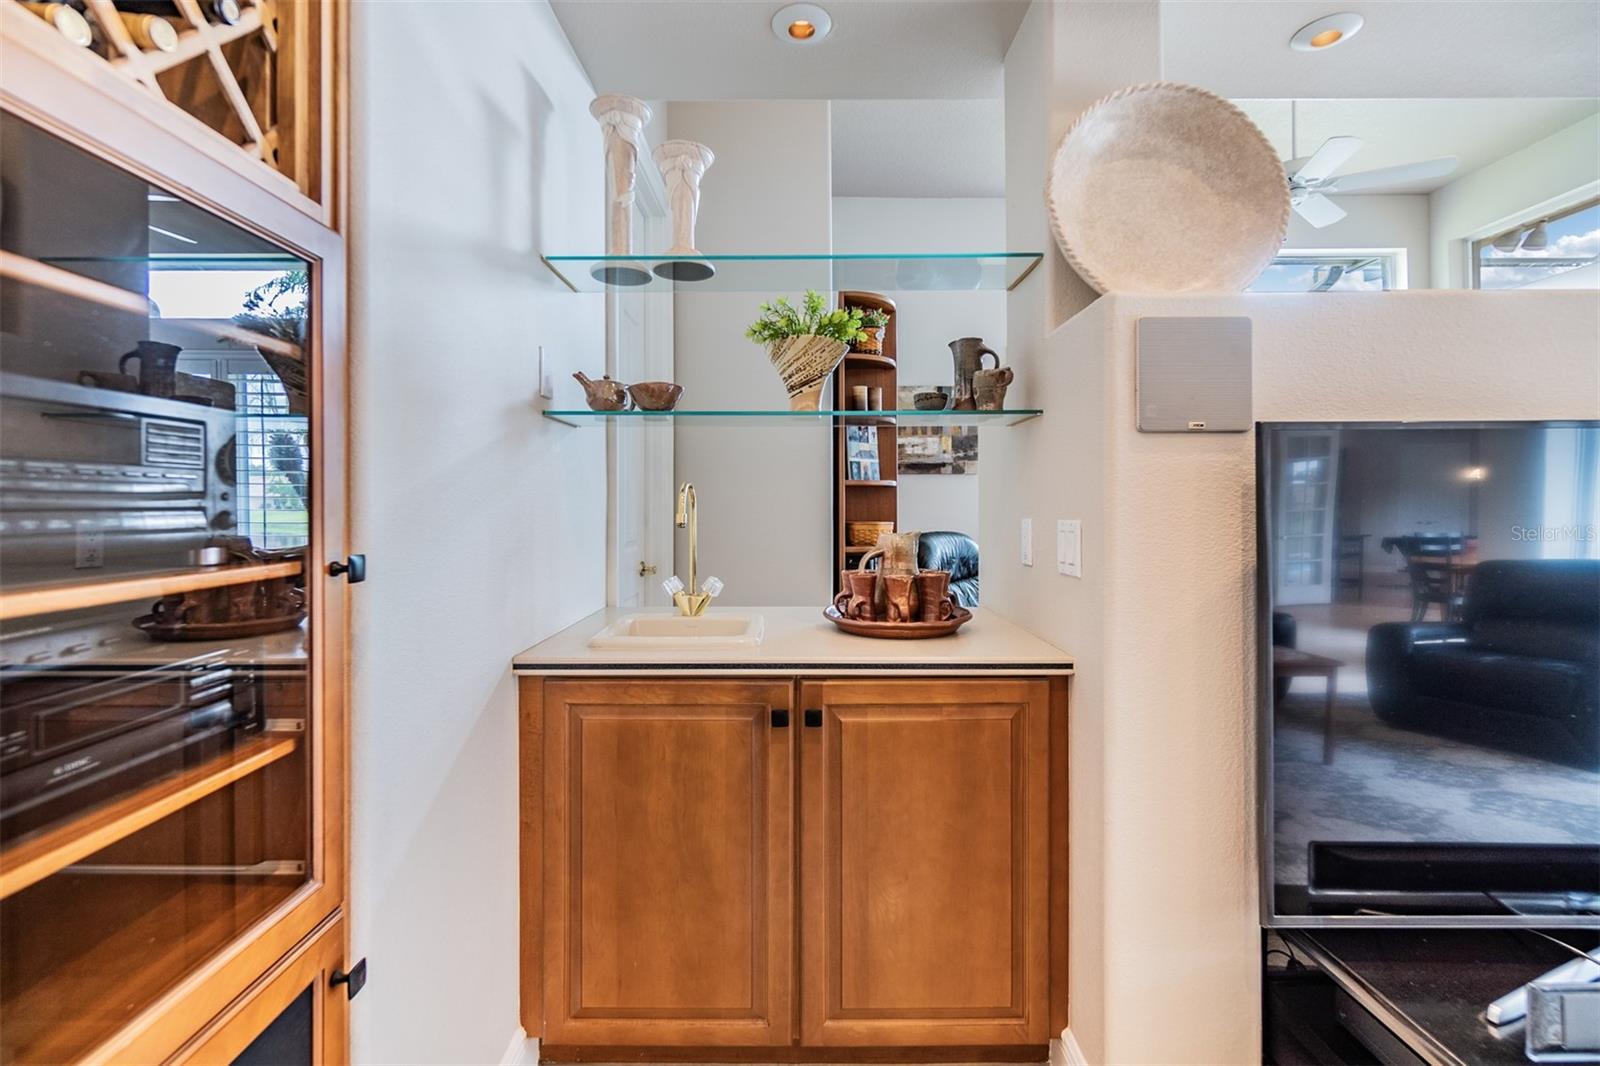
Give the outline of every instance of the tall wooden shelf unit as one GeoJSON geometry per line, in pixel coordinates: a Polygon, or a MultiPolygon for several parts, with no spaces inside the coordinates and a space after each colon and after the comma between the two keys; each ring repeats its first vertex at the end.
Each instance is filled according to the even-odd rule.
{"type": "MultiPolygon", "coordinates": [[[[839,571],[855,567],[870,547],[850,546],[846,524],[860,521],[897,522],[897,436],[895,416],[888,414],[870,421],[877,438],[880,478],[868,480],[849,478],[847,432],[850,427],[840,423],[835,429],[834,518],[835,572],[833,578],[835,592],[839,591],[839,571]]],[[[877,293],[849,290],[838,293],[838,306],[881,310],[889,313],[889,321],[883,332],[881,354],[848,352],[833,375],[834,407],[842,411],[850,406],[851,387],[882,388],[883,408],[893,412],[897,407],[897,315],[893,301],[877,293]]]]}
{"type": "MultiPolygon", "coordinates": [[[[23,552],[0,558],[0,705],[54,711],[62,691],[82,693],[96,728],[140,735],[153,720],[128,709],[153,703],[162,722],[184,722],[178,757],[140,763],[136,774],[122,756],[96,755],[117,776],[72,801],[17,807],[14,789],[0,819],[0,1062],[228,1062],[305,1018],[311,1032],[291,1050],[276,1046],[270,1061],[346,1062],[348,984],[331,981],[349,967],[346,696],[347,592],[325,564],[347,554],[345,239],[340,231],[346,9],[323,0],[240,0],[237,22],[212,21],[198,0],[173,0],[177,48],[142,51],[123,28],[114,0],[87,0],[78,6],[97,34],[99,51],[76,46],[18,0],[0,0],[0,130],[4,130],[4,225],[0,225],[0,312],[5,314],[6,369],[0,395],[14,382],[67,398],[45,405],[58,424],[8,406],[6,418],[62,427],[68,422],[202,427],[207,529],[305,544],[303,560],[209,567],[167,548],[139,557],[68,533],[66,563],[23,552]],[[155,392],[119,403],[120,389],[79,375],[117,376],[119,355],[138,341],[172,338],[149,287],[160,271],[224,270],[251,248],[251,268],[279,276],[302,273],[307,306],[299,341],[248,333],[219,311],[210,341],[186,341],[177,370],[237,384],[236,408],[209,407],[155,392]],[[299,631],[200,643],[150,641],[128,624],[156,599],[204,590],[228,594],[268,581],[304,582],[307,617],[299,631]],[[245,421],[257,415],[300,442],[294,527],[250,520],[245,421]],[[297,386],[262,360],[262,351],[299,362],[297,386]],[[253,406],[256,392],[289,399],[288,415],[253,406]],[[101,643],[66,645],[59,637],[92,632],[101,643]]],[[[123,471],[155,462],[147,442],[121,454],[67,454],[73,442],[36,432],[26,446],[60,447],[79,477],[164,477],[123,471]]],[[[14,732],[0,771],[19,790],[26,769],[49,768],[42,741],[15,763],[14,732]]],[[[16,451],[27,436],[0,432],[7,478],[31,457],[16,451]]]]}

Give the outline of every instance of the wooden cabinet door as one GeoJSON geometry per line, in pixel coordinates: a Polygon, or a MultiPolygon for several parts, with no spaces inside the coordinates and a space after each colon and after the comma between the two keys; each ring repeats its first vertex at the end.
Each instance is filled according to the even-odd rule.
{"type": "Polygon", "coordinates": [[[791,1035],[793,952],[793,727],[787,724],[792,688],[788,682],[618,680],[548,682],[544,687],[544,1039],[548,1044],[759,1045],[788,1043],[791,1035]]]}
{"type": "Polygon", "coordinates": [[[1048,1038],[1048,682],[987,679],[910,681],[884,680],[806,682],[801,687],[800,865],[801,1042],[813,1046],[927,1045],[1044,1043],[1048,1038]]]}

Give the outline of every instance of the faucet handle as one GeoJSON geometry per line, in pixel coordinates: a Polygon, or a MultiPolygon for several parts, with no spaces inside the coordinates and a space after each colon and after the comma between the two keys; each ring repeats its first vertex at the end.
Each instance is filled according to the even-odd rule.
{"type": "Polygon", "coordinates": [[[718,577],[710,576],[703,582],[701,591],[712,598],[716,598],[724,590],[724,584],[718,577]]]}
{"type": "Polygon", "coordinates": [[[661,583],[662,587],[669,597],[675,596],[685,590],[685,585],[677,575],[673,575],[661,583]]]}

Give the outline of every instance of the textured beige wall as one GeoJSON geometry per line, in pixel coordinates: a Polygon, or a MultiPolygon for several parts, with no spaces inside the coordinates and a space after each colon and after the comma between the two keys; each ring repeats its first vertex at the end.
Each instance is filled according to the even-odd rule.
{"type": "Polygon", "coordinates": [[[1072,1033],[1091,1063],[1240,1063],[1259,1060],[1259,924],[1256,859],[1254,446],[1252,434],[1146,435],[1135,430],[1135,327],[1144,315],[1248,315],[1254,323],[1254,408],[1259,420],[1519,419],[1600,417],[1600,302],[1592,293],[1421,293],[1103,298],[1049,336],[1018,370],[1043,419],[984,437],[985,460],[1008,465],[1014,476],[982,482],[981,527],[985,544],[1015,544],[1019,518],[1034,518],[1036,566],[1021,568],[1014,551],[985,553],[985,605],[1073,653],[1077,663],[1071,706],[1072,1033]],[[1084,519],[1084,578],[1063,578],[1053,570],[1054,524],[1059,517],[1084,519]]]}

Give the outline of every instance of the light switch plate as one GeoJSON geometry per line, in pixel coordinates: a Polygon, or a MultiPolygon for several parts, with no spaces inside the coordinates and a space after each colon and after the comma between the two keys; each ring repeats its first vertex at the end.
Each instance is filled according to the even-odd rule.
{"type": "Polygon", "coordinates": [[[1082,520],[1071,520],[1059,520],[1057,524],[1057,564],[1058,574],[1082,578],[1082,520]]]}
{"type": "Polygon", "coordinates": [[[1031,518],[1022,518],[1020,524],[1020,559],[1021,565],[1029,567],[1033,566],[1033,523],[1031,518]]]}
{"type": "Polygon", "coordinates": [[[546,365],[545,351],[542,345],[538,345],[538,364],[539,394],[541,398],[549,400],[554,398],[554,374],[546,365]]]}

